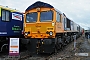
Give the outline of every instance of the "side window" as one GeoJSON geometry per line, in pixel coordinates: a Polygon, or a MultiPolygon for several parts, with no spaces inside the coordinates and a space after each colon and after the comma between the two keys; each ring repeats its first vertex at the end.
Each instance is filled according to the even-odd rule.
{"type": "Polygon", "coordinates": [[[10,21],[9,16],[10,16],[10,12],[6,10],[2,9],[2,21],[10,21]]]}
{"type": "Polygon", "coordinates": [[[60,14],[58,13],[56,13],[56,21],[59,22],[60,22],[61,18],[60,19],[60,14]]]}
{"type": "Polygon", "coordinates": [[[5,21],[5,10],[2,10],[2,21],[5,21]]]}
{"type": "Polygon", "coordinates": [[[11,20],[9,18],[10,14],[9,11],[6,11],[6,21],[7,21],[11,20]]]}

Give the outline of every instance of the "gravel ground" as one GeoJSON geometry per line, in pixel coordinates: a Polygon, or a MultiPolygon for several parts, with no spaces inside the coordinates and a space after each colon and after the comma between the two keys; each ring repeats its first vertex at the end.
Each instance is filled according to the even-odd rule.
{"type": "Polygon", "coordinates": [[[84,36],[85,35],[81,36],[81,37],[77,39],[77,45],[76,43],[77,47],[76,45],[76,51],[75,51],[73,46],[74,44],[74,42],[71,43],[67,46],[66,47],[63,51],[59,52],[58,54],[48,60],[90,60],[90,41],[89,43],[90,38],[88,41],[84,36]],[[88,56],[75,55],[75,53],[88,53],[88,56]]]}

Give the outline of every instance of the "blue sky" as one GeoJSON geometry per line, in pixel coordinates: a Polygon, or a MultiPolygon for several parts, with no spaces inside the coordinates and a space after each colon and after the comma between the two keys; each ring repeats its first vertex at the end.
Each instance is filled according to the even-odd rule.
{"type": "Polygon", "coordinates": [[[10,8],[16,9],[22,12],[24,12],[26,8],[32,4],[37,1],[42,1],[48,3],[52,5],[56,8],[62,12],[64,12],[67,16],[68,17],[81,26],[85,29],[89,29],[87,28],[90,27],[90,0],[0,0],[0,5],[7,6],[10,8]]]}

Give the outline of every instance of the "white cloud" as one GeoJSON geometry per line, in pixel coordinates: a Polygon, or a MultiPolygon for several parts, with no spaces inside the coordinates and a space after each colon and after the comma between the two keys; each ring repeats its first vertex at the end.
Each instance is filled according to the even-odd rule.
{"type": "MultiPolygon", "coordinates": [[[[88,0],[40,0],[38,1],[42,1],[48,3],[49,3],[59,10],[65,13],[67,16],[68,17],[70,18],[77,23],[80,23],[81,26],[86,28],[90,26],[89,23],[90,25],[90,6],[89,8],[90,4],[90,1],[88,0]]],[[[13,9],[17,8],[16,9],[21,11],[24,12],[26,8],[35,2],[39,0],[0,0],[0,5],[7,6],[11,7],[9,8],[15,8],[13,9]]]]}
{"type": "Polygon", "coordinates": [[[80,23],[78,24],[82,25],[80,26],[86,29],[90,28],[90,26],[89,28],[90,24],[80,23]]]}

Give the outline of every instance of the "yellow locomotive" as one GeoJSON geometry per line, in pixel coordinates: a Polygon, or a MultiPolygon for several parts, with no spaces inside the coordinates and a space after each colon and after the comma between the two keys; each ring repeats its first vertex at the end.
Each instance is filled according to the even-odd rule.
{"type": "Polygon", "coordinates": [[[68,18],[67,17],[65,14],[60,11],[56,9],[51,5],[50,4],[39,1],[36,2],[28,7],[25,11],[24,18],[24,33],[25,39],[23,41],[26,45],[27,49],[32,53],[50,53],[60,50],[63,46],[68,44],[69,42],[73,40],[73,36],[75,33],[77,37],[81,35],[82,33],[82,29],[79,25],[75,23],[71,20],[68,18]]]}

